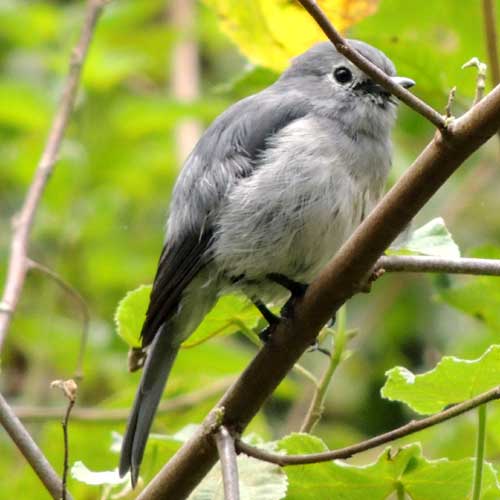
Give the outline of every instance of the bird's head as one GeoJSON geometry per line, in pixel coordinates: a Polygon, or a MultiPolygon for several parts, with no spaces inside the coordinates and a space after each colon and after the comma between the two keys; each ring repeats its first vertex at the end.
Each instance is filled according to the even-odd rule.
{"type": "MultiPolygon", "coordinates": [[[[365,132],[370,134],[387,133],[394,124],[398,100],[382,86],[374,81],[336,50],[329,41],[318,44],[294,59],[290,67],[285,71],[280,80],[280,84],[284,85],[290,90],[307,99],[313,105],[315,112],[341,122],[348,130],[365,132]]],[[[379,50],[361,41],[349,40],[348,43],[385,73],[396,83],[406,88],[412,87],[416,82],[408,78],[397,76],[394,64],[386,55],[379,50]]]]}

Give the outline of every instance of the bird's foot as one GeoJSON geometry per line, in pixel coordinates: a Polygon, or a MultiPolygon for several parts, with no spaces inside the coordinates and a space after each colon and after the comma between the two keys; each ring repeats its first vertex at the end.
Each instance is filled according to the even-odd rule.
{"type": "Polygon", "coordinates": [[[326,326],[329,328],[333,328],[335,326],[336,320],[336,313],[333,313],[335,314],[331,317],[326,326]]]}
{"type": "Polygon", "coordinates": [[[276,283],[280,285],[290,291],[292,297],[297,298],[302,297],[305,293],[307,289],[308,285],[293,280],[284,275],[277,273],[268,273],[267,278],[276,283]]]}
{"type": "Polygon", "coordinates": [[[261,313],[264,318],[268,323],[268,326],[260,332],[258,335],[262,342],[266,343],[270,338],[272,334],[279,322],[280,318],[270,311],[264,303],[258,299],[253,299],[252,301],[253,303],[261,313]]]}
{"type": "Polygon", "coordinates": [[[331,353],[330,351],[326,349],[321,347],[317,340],[315,340],[308,349],[307,352],[319,352],[331,358],[331,353]]]}

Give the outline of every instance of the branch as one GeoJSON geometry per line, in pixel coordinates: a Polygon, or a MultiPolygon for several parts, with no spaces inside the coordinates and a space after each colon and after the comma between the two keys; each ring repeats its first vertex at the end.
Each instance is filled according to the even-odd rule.
{"type": "Polygon", "coordinates": [[[221,464],[222,474],[224,486],[224,492],[225,500],[240,500],[238,471],[237,464],[237,457],[235,447],[235,443],[233,438],[226,427],[220,426],[218,430],[214,433],[214,438],[217,448],[221,464]]]}
{"type": "Polygon", "coordinates": [[[237,451],[257,459],[282,466],[301,465],[323,462],[339,459],[347,459],[357,454],[377,447],[381,445],[409,435],[433,426],[458,416],[490,401],[500,399],[500,385],[493,389],[441,412],[417,421],[412,421],[405,425],[389,432],[377,436],[354,445],[336,450],[318,453],[301,455],[285,455],[269,452],[250,445],[238,439],[235,443],[237,451]]]}
{"type": "MultiPolygon", "coordinates": [[[[164,402],[158,408],[157,414],[164,414],[191,408],[210,398],[214,397],[230,386],[234,381],[234,377],[226,377],[217,381],[210,386],[183,396],[179,396],[164,402]]],[[[71,414],[72,421],[91,422],[122,422],[127,420],[130,415],[130,408],[107,409],[103,408],[88,408],[76,407],[71,414]]],[[[12,409],[19,419],[29,422],[36,422],[50,420],[60,419],[62,408],[58,407],[52,407],[17,406],[12,409]]]]}
{"type": "Polygon", "coordinates": [[[497,86],[500,82],[500,70],[498,50],[497,46],[498,44],[498,40],[496,24],[496,15],[495,0],[482,0],[483,12],[484,26],[490,71],[491,76],[492,86],[497,86]]]}
{"type": "Polygon", "coordinates": [[[107,0],[88,0],[87,11],[80,38],[71,55],[68,73],[60,102],[53,120],[46,143],[27,194],[20,212],[13,218],[13,234],[11,242],[6,281],[3,295],[0,301],[0,352],[2,347],[14,312],[18,303],[27,273],[28,265],[27,261],[29,242],[33,221],[46,185],[53,171],[71,112],[73,108],[80,79],[81,72],[98,19],[107,0]]]}
{"type": "Polygon", "coordinates": [[[67,399],[68,399],[68,403],[62,422],[64,450],[63,470],[62,481],[62,500],[67,500],[66,483],[67,485],[67,476],[69,468],[69,449],[68,426],[71,413],[76,401],[77,385],[74,380],[71,379],[67,380],[56,380],[51,383],[51,388],[60,388],[67,399]]]}
{"type": "MultiPolygon", "coordinates": [[[[438,133],[403,176],[372,211],[317,278],[311,284],[302,298],[294,303],[292,318],[280,322],[268,343],[263,346],[249,366],[218,403],[218,407],[224,407],[223,424],[230,428],[242,431],[304,352],[308,349],[322,327],[346,300],[359,291],[381,255],[431,197],[472,153],[488,140],[500,127],[500,87],[497,87],[480,102],[459,119],[453,121],[445,137],[438,133]]],[[[204,425],[193,435],[141,493],[138,500],[155,500],[163,498],[185,498],[208,472],[217,460],[217,452],[211,437],[204,425]]]]}
{"type": "MultiPolygon", "coordinates": [[[[7,403],[0,393],[0,423],[9,435],[42,482],[54,500],[61,500],[62,482],[52,467],[27,431],[7,403]]],[[[66,500],[71,500],[70,494],[66,492],[66,500]]]]}
{"type": "Polygon", "coordinates": [[[466,258],[455,258],[457,259],[423,256],[384,256],[378,259],[375,269],[383,269],[387,272],[437,273],[458,274],[478,275],[489,276],[500,276],[500,260],[492,259],[466,258]]]}
{"type": "Polygon", "coordinates": [[[333,26],[317,4],[315,0],[298,0],[302,6],[306,9],[336,48],[341,53],[374,80],[381,85],[407,105],[428,120],[439,129],[443,131],[447,129],[447,125],[443,116],[429,105],[401,86],[392,81],[385,73],[352,47],[348,43],[333,26]]]}

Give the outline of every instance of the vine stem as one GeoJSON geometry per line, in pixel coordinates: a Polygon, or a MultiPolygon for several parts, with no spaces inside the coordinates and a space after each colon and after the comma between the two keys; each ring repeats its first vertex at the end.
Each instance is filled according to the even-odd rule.
{"type": "Polygon", "coordinates": [[[324,411],[324,405],[329,387],[334,374],[343,357],[346,341],[346,306],[344,305],[339,310],[336,316],[337,326],[336,332],[334,338],[334,345],[332,353],[329,359],[328,365],[315,391],[305,418],[300,430],[300,432],[308,433],[312,432],[314,428],[321,418],[324,411]]]}
{"type": "Polygon", "coordinates": [[[486,432],[487,410],[487,405],[484,404],[478,408],[478,429],[477,433],[476,456],[474,475],[472,500],[480,500],[482,482],[484,466],[486,432]]]}

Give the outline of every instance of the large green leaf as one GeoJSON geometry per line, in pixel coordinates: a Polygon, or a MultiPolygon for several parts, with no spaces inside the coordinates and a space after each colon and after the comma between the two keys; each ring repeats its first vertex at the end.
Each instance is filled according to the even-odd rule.
{"type": "MultiPolygon", "coordinates": [[[[291,466],[284,468],[290,481],[286,500],[315,500],[319,498],[327,498],[331,500],[385,500],[392,494],[405,492],[414,500],[434,500],[438,498],[449,500],[463,500],[469,496],[472,486],[474,459],[467,459],[452,461],[445,459],[432,461],[425,458],[419,444],[412,444],[398,449],[388,448],[380,454],[376,462],[362,466],[356,466],[337,461],[299,466],[291,466]]],[[[279,441],[278,446],[288,454],[311,453],[325,451],[326,447],[320,439],[307,434],[292,434],[279,441]]],[[[484,468],[483,491],[499,495],[500,491],[495,472],[492,466],[488,465],[484,468]]]]}
{"type": "MultiPolygon", "coordinates": [[[[244,297],[228,295],[221,298],[216,305],[205,317],[203,321],[189,338],[181,345],[186,348],[195,346],[217,335],[225,335],[234,333],[240,330],[250,330],[256,327],[261,317],[257,309],[244,297]]],[[[151,291],[151,286],[143,285],[128,293],[120,302],[115,314],[115,320],[119,336],[132,347],[140,346],[139,336],[149,302],[149,298],[151,291]]]]}
{"type": "Polygon", "coordinates": [[[422,414],[431,414],[439,411],[448,406],[471,398],[500,384],[500,345],[493,345],[481,357],[475,360],[465,360],[450,356],[443,357],[436,367],[432,370],[423,374],[417,375],[402,367],[396,367],[386,372],[387,380],[381,391],[382,396],[387,399],[404,402],[415,411],[422,414]]]}

